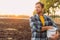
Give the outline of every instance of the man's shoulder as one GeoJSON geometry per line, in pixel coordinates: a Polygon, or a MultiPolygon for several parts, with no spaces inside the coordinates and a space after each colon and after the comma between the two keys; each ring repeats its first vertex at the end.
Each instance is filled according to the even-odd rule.
{"type": "Polygon", "coordinates": [[[48,18],[52,18],[50,16],[46,15],[44,15],[44,17],[48,18]]]}
{"type": "Polygon", "coordinates": [[[35,16],[31,16],[30,19],[33,19],[34,17],[35,16]]]}
{"type": "Polygon", "coordinates": [[[34,15],[29,18],[33,19],[37,16],[35,15],[34,15]]]}

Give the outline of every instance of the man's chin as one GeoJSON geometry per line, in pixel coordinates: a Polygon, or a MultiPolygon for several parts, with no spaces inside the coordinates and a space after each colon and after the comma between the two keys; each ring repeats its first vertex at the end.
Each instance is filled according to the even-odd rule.
{"type": "Polygon", "coordinates": [[[39,14],[42,12],[37,12],[39,14]]]}

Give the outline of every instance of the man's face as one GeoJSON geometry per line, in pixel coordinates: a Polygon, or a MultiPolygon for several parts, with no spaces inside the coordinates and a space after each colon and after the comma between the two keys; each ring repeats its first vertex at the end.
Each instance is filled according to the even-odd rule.
{"type": "Polygon", "coordinates": [[[35,9],[37,13],[41,13],[43,10],[43,9],[40,4],[36,4],[35,7],[35,9]]]}

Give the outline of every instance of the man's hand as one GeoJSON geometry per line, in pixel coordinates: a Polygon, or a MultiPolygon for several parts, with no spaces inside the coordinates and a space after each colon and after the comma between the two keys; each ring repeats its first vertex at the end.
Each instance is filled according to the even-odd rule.
{"type": "Polygon", "coordinates": [[[57,33],[53,35],[52,35],[51,39],[56,40],[59,38],[59,32],[57,30],[57,33]]]}
{"type": "Polygon", "coordinates": [[[43,26],[41,31],[46,31],[44,30],[52,29],[54,27],[50,26],[43,26]]]}
{"type": "Polygon", "coordinates": [[[46,26],[47,28],[47,30],[54,28],[51,26],[46,26]]]}

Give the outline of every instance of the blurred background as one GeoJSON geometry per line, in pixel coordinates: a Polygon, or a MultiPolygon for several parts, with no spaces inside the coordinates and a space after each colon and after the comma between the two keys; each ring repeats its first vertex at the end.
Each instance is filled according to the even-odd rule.
{"type": "MultiPolygon", "coordinates": [[[[35,3],[39,1],[43,3],[45,5],[44,9],[45,7],[44,15],[47,15],[51,17],[57,25],[60,30],[60,28],[60,0],[0,0],[0,40],[31,40],[31,30],[29,24],[29,19],[31,16],[36,14],[35,9],[35,3]]],[[[60,31],[59,29],[58,31],[60,32],[60,31]]]]}

